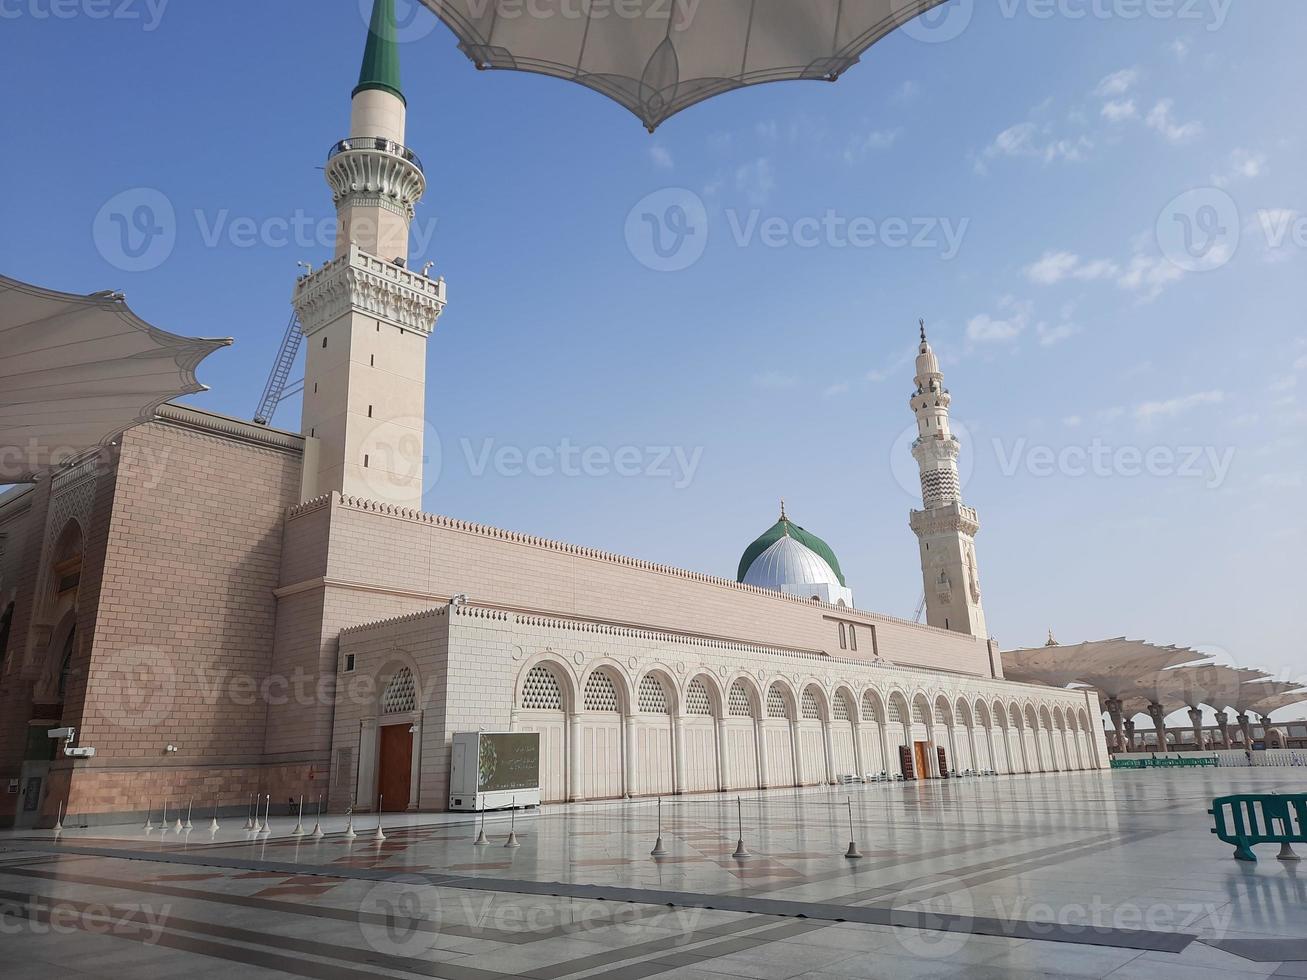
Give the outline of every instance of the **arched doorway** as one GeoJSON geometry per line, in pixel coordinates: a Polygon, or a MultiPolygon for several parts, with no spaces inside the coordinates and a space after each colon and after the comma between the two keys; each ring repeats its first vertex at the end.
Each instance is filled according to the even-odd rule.
{"type": "Polygon", "coordinates": [[[670,794],[676,791],[673,749],[672,714],[674,703],[674,695],[670,685],[659,672],[650,672],[640,680],[637,691],[637,715],[633,724],[636,754],[634,795],[650,796],[670,794]]]}
{"type": "Polygon", "coordinates": [[[375,799],[382,812],[403,812],[417,807],[420,766],[419,740],[415,738],[420,720],[417,698],[418,685],[413,672],[408,666],[400,666],[391,673],[383,689],[378,708],[378,748],[375,799]]]}
{"type": "Polygon", "coordinates": [[[774,682],[768,690],[765,708],[766,716],[763,726],[767,767],[766,779],[768,787],[797,786],[799,782],[794,749],[793,726],[795,722],[795,708],[793,696],[787,687],[780,682],[774,682]]]}
{"type": "Polygon", "coordinates": [[[567,732],[567,717],[573,703],[567,672],[560,665],[545,661],[530,667],[524,675],[519,691],[515,730],[538,733],[540,737],[540,785],[542,802],[562,802],[568,799],[567,732]]]}
{"type": "Polygon", "coordinates": [[[888,754],[888,762],[891,773],[900,773],[906,777],[911,773],[916,778],[924,778],[923,774],[916,771],[913,759],[911,713],[905,696],[900,691],[895,691],[890,694],[887,706],[886,743],[888,754]],[[908,765],[904,765],[905,757],[908,765]]]}
{"type": "Polygon", "coordinates": [[[828,720],[824,694],[816,685],[808,685],[802,692],[800,706],[800,718],[798,726],[798,768],[801,776],[800,780],[803,785],[816,785],[831,781],[832,775],[828,770],[826,731],[828,720]]]}
{"type": "Polygon", "coordinates": [[[726,765],[727,789],[749,789],[761,786],[758,754],[760,715],[757,689],[745,679],[736,679],[730,687],[727,702],[727,717],[723,719],[726,765]]]}
{"type": "Polygon", "coordinates": [[[680,789],[684,792],[704,792],[719,789],[718,730],[720,704],[715,685],[702,674],[692,679],[686,689],[685,708],[681,729],[683,740],[682,750],[685,770],[685,785],[680,789]]]}
{"type": "Polygon", "coordinates": [[[580,762],[582,796],[587,799],[608,799],[622,796],[625,773],[623,746],[623,720],[627,703],[625,686],[620,676],[611,667],[601,666],[594,669],[584,682],[580,725],[580,762]]]}
{"type": "Polygon", "coordinates": [[[934,738],[931,706],[923,694],[917,693],[911,703],[911,743],[914,759],[914,767],[919,778],[934,778],[937,774],[937,761],[932,745],[934,738]]]}
{"type": "Polygon", "coordinates": [[[833,776],[848,775],[861,776],[855,724],[856,713],[849,692],[843,688],[836,690],[833,697],[829,727],[834,771],[833,776]]]}
{"type": "Polygon", "coordinates": [[[885,735],[886,713],[883,701],[878,691],[869,688],[862,696],[860,733],[862,744],[865,775],[886,775],[890,772],[885,749],[885,735]]]}

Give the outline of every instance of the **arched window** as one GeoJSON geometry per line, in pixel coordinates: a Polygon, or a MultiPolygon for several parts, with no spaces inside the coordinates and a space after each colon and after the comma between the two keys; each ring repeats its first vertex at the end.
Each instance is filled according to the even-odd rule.
{"type": "Polygon", "coordinates": [[[696,677],[687,688],[686,697],[686,707],[688,715],[697,716],[712,716],[710,697],[702,677],[696,677]]]}
{"type": "Polygon", "coordinates": [[[730,690],[728,705],[730,717],[744,717],[753,718],[752,704],[743,682],[737,681],[730,690]]]}
{"type": "Polygon", "coordinates": [[[840,647],[842,650],[848,648],[848,643],[846,627],[844,623],[841,621],[838,625],[839,631],[840,647]]]}
{"type": "Polygon", "coordinates": [[[850,649],[855,652],[858,649],[857,644],[857,634],[855,625],[849,623],[848,630],[850,649]]]}
{"type": "Polygon", "coordinates": [[[638,703],[639,711],[653,713],[666,714],[670,713],[666,692],[660,680],[655,675],[646,675],[641,682],[639,690],[638,703]]]}
{"type": "Polygon", "coordinates": [[[380,710],[382,714],[408,713],[416,711],[416,688],[412,672],[409,668],[403,667],[391,677],[382,696],[380,710]]]}
{"type": "Polygon", "coordinates": [[[768,690],[767,707],[767,717],[789,719],[790,715],[785,699],[779,688],[774,685],[768,690]]]}
{"type": "Polygon", "coordinates": [[[584,709],[588,711],[602,711],[615,712],[619,711],[619,704],[616,687],[611,677],[604,670],[598,670],[587,680],[584,696],[584,709]]]}
{"type": "Polygon", "coordinates": [[[541,663],[531,668],[524,680],[521,705],[525,709],[550,710],[562,710],[562,694],[557,678],[550,668],[541,663]]]}
{"type": "Polygon", "coordinates": [[[818,702],[815,694],[811,688],[804,690],[801,702],[802,719],[806,720],[820,720],[820,712],[818,702]]]}

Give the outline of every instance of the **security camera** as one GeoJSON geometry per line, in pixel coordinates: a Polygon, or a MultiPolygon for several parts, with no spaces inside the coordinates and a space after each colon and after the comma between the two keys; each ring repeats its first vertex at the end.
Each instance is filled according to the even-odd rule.
{"type": "Polygon", "coordinates": [[[74,740],[77,730],[73,727],[64,727],[47,730],[47,736],[52,739],[62,739],[69,742],[74,740]]]}
{"type": "Polygon", "coordinates": [[[95,756],[97,750],[93,747],[81,747],[73,748],[65,748],[64,753],[66,757],[73,758],[91,758],[95,756]]]}

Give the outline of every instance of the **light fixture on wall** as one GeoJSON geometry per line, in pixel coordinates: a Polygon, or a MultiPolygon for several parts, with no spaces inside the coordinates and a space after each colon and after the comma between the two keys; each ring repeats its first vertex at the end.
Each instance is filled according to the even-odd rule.
{"type": "Polygon", "coordinates": [[[176,745],[169,743],[165,748],[165,754],[174,754],[178,751],[178,747],[176,745]]]}

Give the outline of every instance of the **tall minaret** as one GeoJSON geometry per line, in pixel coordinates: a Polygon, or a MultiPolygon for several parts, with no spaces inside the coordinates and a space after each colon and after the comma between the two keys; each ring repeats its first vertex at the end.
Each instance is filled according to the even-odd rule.
{"type": "Polygon", "coordinates": [[[919,540],[928,625],[987,638],[973,539],[980,527],[976,511],[962,503],[957,464],[960,445],[949,426],[950,395],[944,384],[938,360],[927,339],[923,320],[916,366],[915,390],[909,403],[917,419],[919,434],[911,449],[919,465],[924,509],[911,511],[910,525],[919,540]]]}
{"type": "Polygon", "coordinates": [[[423,485],[426,342],[446,302],[445,282],[408,269],[409,229],[426,184],[420,158],[405,146],[406,101],[401,89],[394,0],[375,0],[361,74],[353,93],[350,136],[332,146],[325,171],[339,215],[335,259],[299,279],[293,296],[307,345],[302,424],[306,442],[302,495],[305,499],[333,491],[420,509],[423,485]]]}

